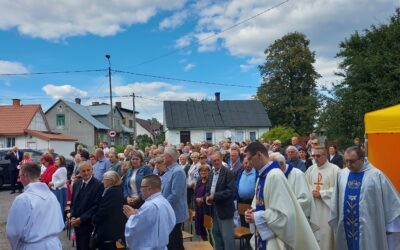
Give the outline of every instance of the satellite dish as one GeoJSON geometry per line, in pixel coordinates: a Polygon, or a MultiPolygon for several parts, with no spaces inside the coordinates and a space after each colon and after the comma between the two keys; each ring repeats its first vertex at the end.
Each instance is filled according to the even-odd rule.
{"type": "Polygon", "coordinates": [[[228,139],[230,139],[232,136],[232,134],[230,130],[226,130],[224,133],[224,137],[228,139]]]}

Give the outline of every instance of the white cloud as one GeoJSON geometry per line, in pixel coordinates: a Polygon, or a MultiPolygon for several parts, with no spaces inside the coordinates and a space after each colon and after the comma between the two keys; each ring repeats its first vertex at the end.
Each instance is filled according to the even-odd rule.
{"type": "Polygon", "coordinates": [[[46,84],[42,89],[48,96],[50,96],[54,99],[64,99],[69,98],[67,99],[72,99],[76,97],[86,97],[88,93],[85,91],[79,89],[71,85],[60,85],[58,86],[50,84],[46,84]]]}
{"type": "Polygon", "coordinates": [[[175,47],[178,48],[182,48],[190,46],[193,40],[193,35],[191,34],[187,34],[183,36],[175,41],[175,47]]]}
{"type": "MultiPolygon", "coordinates": [[[[332,66],[337,61],[334,57],[338,50],[339,41],[342,41],[356,30],[361,31],[373,24],[379,24],[388,20],[389,16],[392,16],[397,5],[395,0],[355,0],[351,1],[345,0],[302,0],[290,1],[279,7],[271,10],[228,31],[222,33],[211,39],[203,40],[207,36],[223,30],[239,22],[264,11],[283,1],[281,0],[262,1],[256,0],[232,0],[230,1],[206,1],[200,5],[196,5],[194,13],[198,14],[197,28],[190,34],[196,38],[198,43],[198,51],[205,52],[223,48],[227,49],[231,55],[243,58],[264,58],[264,50],[277,39],[290,32],[296,31],[305,33],[310,42],[310,48],[316,52],[317,58],[322,58],[332,66]]],[[[320,81],[327,82],[334,80],[332,73],[326,74],[328,69],[330,73],[333,68],[324,66],[320,60],[317,64],[317,70],[323,70],[319,73],[324,77],[320,81]]],[[[242,71],[249,70],[255,63],[247,62],[239,66],[242,71]]]]}
{"type": "Polygon", "coordinates": [[[338,72],[339,72],[338,67],[340,61],[337,59],[332,59],[330,60],[326,58],[322,57],[317,57],[314,66],[316,70],[321,76],[317,81],[318,86],[321,87],[327,87],[329,88],[333,86],[333,84],[338,83],[342,78],[334,74],[338,72]]]}
{"type": "Polygon", "coordinates": [[[8,61],[0,60],[0,74],[15,73],[28,73],[29,71],[22,63],[18,62],[8,61]]]}
{"type": "Polygon", "coordinates": [[[174,10],[179,9],[185,4],[186,0],[130,0],[108,1],[78,0],[60,0],[56,2],[49,0],[38,0],[34,1],[0,1],[0,9],[4,10],[0,22],[0,30],[7,30],[15,28],[22,34],[29,36],[52,40],[57,40],[72,36],[76,36],[88,34],[92,34],[100,36],[110,36],[122,31],[127,27],[134,24],[145,23],[158,12],[164,10],[174,10]]]}
{"type": "MultiPolygon", "coordinates": [[[[136,82],[125,85],[115,87],[114,92],[119,96],[134,92],[137,97],[135,99],[135,103],[136,109],[140,112],[139,117],[145,119],[154,117],[161,121],[163,120],[163,100],[186,100],[190,98],[194,98],[200,100],[206,97],[206,93],[200,92],[194,92],[186,91],[184,86],[171,84],[163,82],[136,82]]],[[[132,98],[125,98],[115,97],[113,100],[122,102],[122,106],[131,109],[132,107],[132,98]]]]}
{"type": "Polygon", "coordinates": [[[189,71],[195,67],[195,65],[191,63],[189,63],[184,67],[184,71],[186,72],[189,71]]]}
{"type": "Polygon", "coordinates": [[[176,13],[171,16],[164,19],[160,22],[159,27],[161,30],[166,29],[173,29],[183,24],[185,20],[188,16],[188,12],[184,11],[181,11],[176,13]]]}

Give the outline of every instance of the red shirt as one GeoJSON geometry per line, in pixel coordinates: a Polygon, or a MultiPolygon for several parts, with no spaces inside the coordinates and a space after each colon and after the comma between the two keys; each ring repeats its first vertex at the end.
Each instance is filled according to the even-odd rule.
{"type": "Polygon", "coordinates": [[[51,183],[52,177],[52,176],[57,169],[54,165],[51,165],[49,164],[46,169],[43,173],[41,177],[41,182],[46,183],[48,185],[50,181],[51,183]]]}

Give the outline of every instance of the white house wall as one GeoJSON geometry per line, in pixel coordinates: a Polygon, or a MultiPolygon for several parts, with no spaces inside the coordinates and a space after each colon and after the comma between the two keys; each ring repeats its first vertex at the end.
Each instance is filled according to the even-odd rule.
{"type": "Polygon", "coordinates": [[[145,134],[149,136],[151,138],[153,138],[151,133],[147,130],[142,127],[137,121],[136,123],[136,127],[137,135],[145,135],[145,134]]]}
{"type": "Polygon", "coordinates": [[[62,155],[66,158],[69,159],[71,158],[70,153],[74,151],[75,151],[75,142],[73,141],[55,141],[51,140],[50,143],[50,147],[54,148],[56,154],[62,155]]]}
{"type": "MultiPolygon", "coordinates": [[[[239,131],[243,131],[243,140],[250,139],[250,132],[256,132],[256,139],[260,138],[261,135],[269,130],[268,126],[263,128],[259,127],[260,128],[247,128],[239,129],[241,128],[233,129],[229,128],[219,129],[208,129],[210,130],[202,129],[203,130],[197,129],[191,129],[190,131],[191,143],[199,143],[206,140],[206,132],[212,132],[212,143],[215,144],[222,140],[226,140],[225,133],[228,129],[232,134],[231,141],[237,142],[236,133],[239,131]]],[[[188,129],[184,129],[180,130],[166,130],[166,139],[170,144],[177,145],[180,143],[180,131],[188,131],[188,129]]]]}
{"type": "Polygon", "coordinates": [[[43,131],[48,131],[45,121],[41,113],[40,112],[36,112],[36,113],[29,126],[28,125],[28,129],[32,130],[43,131]]]}

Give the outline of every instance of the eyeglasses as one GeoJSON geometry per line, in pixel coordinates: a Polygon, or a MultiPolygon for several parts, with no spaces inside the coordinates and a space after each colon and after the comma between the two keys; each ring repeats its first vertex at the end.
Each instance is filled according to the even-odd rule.
{"type": "Polygon", "coordinates": [[[312,154],[311,156],[315,158],[318,158],[324,155],[319,154],[312,154]]]}
{"type": "Polygon", "coordinates": [[[212,162],[218,162],[222,160],[219,159],[216,159],[212,160],[212,162]]]}
{"type": "Polygon", "coordinates": [[[345,159],[345,163],[351,165],[352,165],[358,161],[360,159],[352,160],[347,159],[346,161],[345,159]]]}
{"type": "Polygon", "coordinates": [[[208,157],[201,157],[198,159],[206,159],[208,157]]]}

